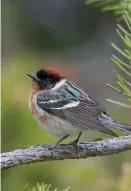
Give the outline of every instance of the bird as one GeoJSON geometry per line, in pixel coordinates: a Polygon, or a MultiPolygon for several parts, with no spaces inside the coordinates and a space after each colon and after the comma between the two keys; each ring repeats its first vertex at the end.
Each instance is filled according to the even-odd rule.
{"type": "Polygon", "coordinates": [[[115,120],[111,118],[106,109],[97,101],[93,99],[81,88],[65,76],[62,73],[59,69],[51,67],[47,67],[39,70],[34,73],[26,73],[32,80],[32,86],[29,97],[29,108],[31,112],[41,127],[46,130],[50,133],[60,138],[55,145],[60,144],[62,141],[71,136],[76,136],[77,138],[70,143],[77,145],[78,142],[83,132],[87,130],[94,130],[105,133],[112,136],[117,137],[118,135],[109,128],[112,127],[125,131],[131,132],[131,126],[115,120]]]}

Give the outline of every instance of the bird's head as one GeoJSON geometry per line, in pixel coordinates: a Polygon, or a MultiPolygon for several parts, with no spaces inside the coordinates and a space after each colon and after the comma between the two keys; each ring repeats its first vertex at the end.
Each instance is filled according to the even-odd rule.
{"type": "Polygon", "coordinates": [[[51,89],[52,88],[59,82],[60,82],[61,79],[62,81],[63,76],[61,72],[57,69],[56,68],[48,67],[49,68],[41,69],[35,73],[30,73],[26,74],[31,78],[32,78],[33,82],[33,86],[39,90],[51,89]]]}

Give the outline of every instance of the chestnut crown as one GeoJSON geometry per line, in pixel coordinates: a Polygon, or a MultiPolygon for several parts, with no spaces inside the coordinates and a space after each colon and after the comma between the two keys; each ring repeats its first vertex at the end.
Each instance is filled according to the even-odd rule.
{"type": "Polygon", "coordinates": [[[44,68],[46,69],[41,69],[35,73],[28,73],[27,75],[35,81],[41,90],[44,89],[49,89],[53,88],[56,84],[57,83],[64,77],[58,69],[52,68],[44,68]]]}

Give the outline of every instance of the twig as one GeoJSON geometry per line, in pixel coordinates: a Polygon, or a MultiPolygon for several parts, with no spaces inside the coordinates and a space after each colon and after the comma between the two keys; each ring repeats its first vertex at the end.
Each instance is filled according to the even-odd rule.
{"type": "Polygon", "coordinates": [[[128,150],[131,150],[131,135],[127,136],[124,136],[116,138],[112,138],[105,139],[101,141],[91,141],[83,143],[78,144],[78,147],[74,147],[73,145],[65,144],[56,146],[54,145],[43,144],[29,147],[29,148],[15,150],[10,152],[6,152],[1,154],[1,169],[8,169],[15,166],[19,165],[32,163],[46,161],[51,161],[69,159],[78,159],[91,157],[108,155],[117,153],[128,150]]]}

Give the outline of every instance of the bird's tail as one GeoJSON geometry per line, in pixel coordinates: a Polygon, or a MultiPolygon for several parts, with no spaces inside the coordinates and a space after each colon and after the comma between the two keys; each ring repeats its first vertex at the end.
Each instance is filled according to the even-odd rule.
{"type": "Polygon", "coordinates": [[[112,120],[110,124],[112,127],[125,131],[131,132],[131,125],[128,125],[118,121],[114,120],[112,120]]]}

